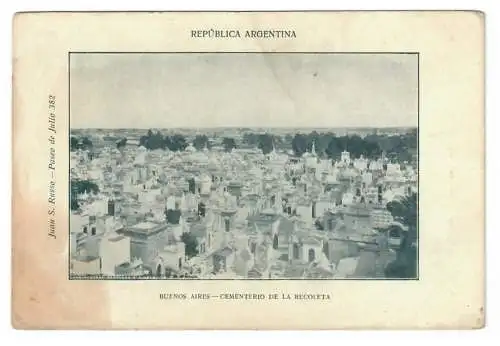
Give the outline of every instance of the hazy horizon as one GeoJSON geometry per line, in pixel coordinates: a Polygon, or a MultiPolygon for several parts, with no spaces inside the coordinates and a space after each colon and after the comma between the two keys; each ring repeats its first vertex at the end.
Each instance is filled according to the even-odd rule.
{"type": "Polygon", "coordinates": [[[413,126],[407,126],[358,126],[329,127],[316,127],[312,126],[310,127],[302,126],[298,127],[296,126],[276,126],[268,127],[246,126],[235,126],[201,127],[71,127],[70,130],[148,130],[152,129],[165,130],[211,130],[246,129],[254,130],[261,129],[271,130],[276,129],[283,130],[287,129],[294,130],[331,130],[354,129],[364,130],[365,129],[415,129],[419,127],[417,125],[413,126]]]}
{"type": "Polygon", "coordinates": [[[89,129],[147,129],[246,128],[409,128],[418,126],[418,56],[411,54],[287,54],[283,53],[261,54],[238,53],[234,54],[170,54],[71,54],[70,69],[71,124],[74,128],[89,129]]]}

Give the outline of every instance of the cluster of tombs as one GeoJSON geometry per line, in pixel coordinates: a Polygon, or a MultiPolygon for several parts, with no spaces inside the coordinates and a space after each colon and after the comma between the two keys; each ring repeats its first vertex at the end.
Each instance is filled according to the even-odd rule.
{"type": "Polygon", "coordinates": [[[75,276],[98,275],[102,276],[208,278],[334,278],[383,276],[384,267],[392,260],[407,228],[394,220],[386,207],[388,202],[402,198],[416,192],[416,175],[414,169],[384,160],[351,159],[346,151],[339,161],[320,159],[313,149],[299,159],[274,150],[267,156],[256,150],[234,150],[230,153],[214,150],[195,151],[190,145],[184,152],[147,151],[143,149],[105,150],[96,158],[83,152],[74,153],[72,159],[72,179],[88,179],[98,183],[99,193],[84,193],[78,196],[80,208],[71,214],[71,273],[75,276]]]}

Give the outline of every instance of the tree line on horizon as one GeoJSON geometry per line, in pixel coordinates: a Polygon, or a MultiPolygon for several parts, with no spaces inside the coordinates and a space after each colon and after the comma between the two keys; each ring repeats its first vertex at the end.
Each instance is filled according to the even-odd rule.
{"type": "Polygon", "coordinates": [[[75,136],[70,136],[70,151],[75,151],[79,149],[84,150],[90,150],[93,148],[93,144],[89,137],[85,136],[83,136],[79,138],[75,136]]]}
{"type": "MultiPolygon", "coordinates": [[[[343,151],[348,151],[352,157],[357,158],[361,156],[371,159],[375,159],[385,153],[388,158],[401,161],[411,161],[417,152],[418,142],[418,130],[415,129],[407,133],[398,135],[389,135],[371,134],[364,137],[357,135],[343,135],[339,136],[332,133],[320,133],[313,131],[307,134],[303,133],[281,135],[274,135],[267,133],[261,133],[247,132],[243,134],[242,138],[224,137],[218,140],[225,151],[229,152],[238,147],[251,147],[258,148],[265,154],[271,153],[274,149],[291,151],[297,158],[308,152],[312,152],[313,144],[317,155],[322,158],[339,159],[343,151]]],[[[139,144],[149,150],[166,149],[173,151],[184,151],[190,143],[186,136],[179,134],[165,136],[158,131],[148,130],[147,134],[140,137],[139,144]]],[[[190,142],[198,150],[209,149],[214,145],[207,135],[196,135],[190,142]]],[[[88,137],[77,138],[71,136],[70,150],[83,149],[92,149],[93,145],[88,137]]],[[[115,142],[118,149],[128,144],[125,137],[115,142]]]]}

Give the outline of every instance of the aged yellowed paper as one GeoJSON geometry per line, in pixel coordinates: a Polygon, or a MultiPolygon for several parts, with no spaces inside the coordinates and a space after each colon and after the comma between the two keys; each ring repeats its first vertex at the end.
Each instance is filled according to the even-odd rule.
{"type": "Polygon", "coordinates": [[[14,327],[24,329],[418,329],[432,328],[467,329],[484,326],[484,17],[480,12],[289,12],[21,13],[14,16],[13,97],[13,262],[12,319],[14,327]]]}

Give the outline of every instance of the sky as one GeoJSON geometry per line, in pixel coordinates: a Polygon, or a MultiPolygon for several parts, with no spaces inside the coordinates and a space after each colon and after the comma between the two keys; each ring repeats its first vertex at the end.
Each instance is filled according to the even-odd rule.
{"type": "Polygon", "coordinates": [[[236,53],[126,54],[73,54],[70,58],[70,82],[71,128],[121,128],[236,127],[408,127],[418,126],[418,56],[413,54],[287,54],[283,53],[261,54],[236,53]]]}

